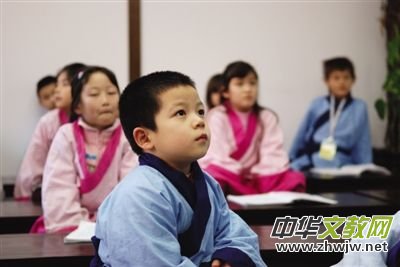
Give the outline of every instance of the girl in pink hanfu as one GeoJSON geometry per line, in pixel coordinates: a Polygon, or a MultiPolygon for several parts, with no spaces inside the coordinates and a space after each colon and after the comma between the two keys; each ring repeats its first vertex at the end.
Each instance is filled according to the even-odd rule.
{"type": "Polygon", "coordinates": [[[62,126],[57,133],[50,149],[44,171],[42,193],[43,218],[39,219],[32,228],[30,232],[70,232],[78,226],[81,220],[95,221],[97,209],[108,194],[114,187],[137,163],[137,157],[132,151],[128,142],[123,134],[118,116],[118,103],[120,94],[116,78],[110,70],[102,67],[90,67],[79,73],[72,83],[72,95],[73,99],[71,109],[71,123],[62,126]]]}
{"type": "Polygon", "coordinates": [[[224,83],[223,104],[210,110],[207,116],[207,120],[211,131],[211,143],[207,154],[200,161],[202,167],[214,177],[220,184],[225,194],[251,194],[275,191],[305,191],[305,178],[303,174],[289,169],[288,157],[283,147],[283,135],[278,123],[277,115],[269,109],[263,108],[257,104],[258,77],[254,68],[247,63],[239,61],[228,65],[223,74],[224,83]]]}
{"type": "Polygon", "coordinates": [[[69,114],[71,103],[71,82],[76,73],[83,69],[85,65],[78,63],[73,63],[66,66],[59,71],[57,75],[57,85],[55,91],[55,101],[56,109],[48,112],[40,119],[35,129],[28,147],[25,154],[18,173],[16,177],[16,183],[14,189],[14,198],[17,200],[29,200],[33,192],[41,187],[43,171],[49,149],[53,139],[59,127],[69,121],[69,114]]]}

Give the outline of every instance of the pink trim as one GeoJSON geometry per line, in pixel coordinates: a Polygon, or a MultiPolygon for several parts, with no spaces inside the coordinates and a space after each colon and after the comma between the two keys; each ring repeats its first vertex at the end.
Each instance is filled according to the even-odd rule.
{"type": "Polygon", "coordinates": [[[255,189],[255,185],[253,180],[242,179],[241,175],[236,174],[229,171],[219,166],[212,164],[210,164],[205,170],[213,176],[219,183],[225,194],[235,194],[239,195],[250,194],[254,194],[258,192],[255,189]]]}
{"type": "Polygon", "coordinates": [[[253,139],[256,131],[257,123],[257,115],[253,112],[249,113],[247,129],[244,129],[239,117],[232,108],[229,104],[226,104],[227,114],[234,132],[237,148],[230,156],[235,159],[238,160],[244,155],[253,139]]]}
{"type": "Polygon", "coordinates": [[[60,109],[59,110],[59,115],[58,113],[60,124],[61,125],[65,124],[69,122],[69,118],[66,112],[60,109]]]}
{"type": "Polygon", "coordinates": [[[28,197],[15,197],[14,199],[17,201],[22,201],[20,202],[24,201],[28,201],[32,198],[28,197]]]}
{"type": "Polygon", "coordinates": [[[259,193],[263,193],[273,191],[290,191],[305,192],[306,185],[306,181],[305,177],[303,173],[291,170],[287,170],[277,174],[260,176],[256,178],[257,186],[259,193]]]}
{"type": "Polygon", "coordinates": [[[69,233],[77,229],[79,227],[77,226],[66,226],[68,227],[64,227],[56,231],[56,233],[69,233]]]}
{"type": "Polygon", "coordinates": [[[80,165],[83,172],[84,176],[81,182],[80,191],[82,194],[87,193],[93,190],[100,182],[111,164],[112,160],[114,157],[121,138],[121,133],[122,129],[120,125],[115,129],[108,143],[106,148],[103,153],[100,160],[98,162],[95,172],[92,173],[88,171],[86,160],[86,153],[85,146],[84,135],[82,127],[78,125],[78,121],[73,122],[73,131],[74,135],[77,145],[77,149],[79,160],[80,165]]]}
{"type": "Polygon", "coordinates": [[[31,234],[42,234],[46,233],[46,231],[44,223],[44,216],[42,215],[36,219],[29,232],[31,234]]]}

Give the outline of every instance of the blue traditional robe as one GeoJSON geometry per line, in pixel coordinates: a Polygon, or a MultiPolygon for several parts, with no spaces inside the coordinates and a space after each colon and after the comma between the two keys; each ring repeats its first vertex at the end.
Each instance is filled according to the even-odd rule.
{"type": "Polygon", "coordinates": [[[259,252],[258,237],[245,222],[228,208],[223,194],[217,182],[202,171],[196,162],[192,164],[192,182],[182,173],[173,169],[160,159],[150,154],[144,154],[139,157],[140,166],[123,179],[101,205],[97,218],[96,229],[96,238],[100,240],[98,254],[106,266],[164,266],[208,266],[213,259],[220,259],[229,263],[232,267],[261,266],[266,266],[262,260],[259,252]]]}
{"type": "MultiPolygon", "coordinates": [[[[289,154],[292,168],[298,170],[306,170],[315,167],[340,167],[344,165],[355,164],[362,164],[372,162],[372,150],[367,108],[364,101],[348,96],[346,102],[337,122],[333,137],[337,146],[337,151],[335,157],[331,160],[320,159],[319,152],[322,141],[329,137],[329,122],[330,96],[324,97],[319,97],[313,101],[310,108],[301,124],[293,143],[289,154]]],[[[335,108],[336,110],[339,101],[335,101],[335,108]]]]}
{"type": "MultiPolygon", "coordinates": [[[[354,267],[378,267],[383,266],[394,267],[399,266],[398,263],[400,259],[400,212],[397,212],[394,217],[390,231],[387,239],[381,239],[377,237],[366,239],[355,239],[350,242],[353,243],[362,243],[364,248],[366,242],[367,243],[377,244],[381,244],[386,241],[388,245],[388,252],[381,251],[379,252],[350,252],[344,255],[343,259],[339,263],[333,266],[338,267],[345,267],[349,266],[354,267]]],[[[366,231],[363,232],[366,234],[366,231]]]]}

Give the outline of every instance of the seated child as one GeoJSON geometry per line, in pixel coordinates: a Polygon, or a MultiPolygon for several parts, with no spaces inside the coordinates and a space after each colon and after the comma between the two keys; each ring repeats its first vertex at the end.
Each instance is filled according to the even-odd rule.
{"type": "Polygon", "coordinates": [[[119,106],[122,126],[132,148],[139,156],[140,166],[135,169],[113,190],[100,207],[96,224],[96,235],[93,240],[98,249],[98,254],[92,262],[92,266],[194,266],[244,267],[251,266],[265,266],[260,256],[257,236],[236,214],[229,210],[223,194],[217,182],[210,176],[202,171],[197,162],[206,152],[209,146],[210,134],[204,118],[205,111],[191,78],[179,73],[166,71],[153,73],[135,80],[127,86],[122,95],[119,106]]]}
{"type": "Polygon", "coordinates": [[[54,96],[54,92],[56,87],[57,81],[56,77],[50,76],[46,76],[41,79],[37,84],[37,95],[40,105],[44,108],[48,110],[51,110],[55,108],[54,96]]]}
{"type": "Polygon", "coordinates": [[[224,91],[222,92],[223,104],[211,110],[207,116],[207,121],[210,127],[212,137],[210,147],[205,157],[200,160],[200,165],[219,182],[225,194],[247,194],[262,193],[272,191],[305,191],[305,179],[302,173],[290,170],[288,156],[283,146],[283,134],[279,124],[277,115],[269,109],[261,107],[257,102],[258,88],[258,76],[254,68],[246,62],[238,61],[228,65],[223,74],[224,86],[224,91]]]}
{"type": "Polygon", "coordinates": [[[210,109],[221,104],[221,95],[223,88],[223,79],[222,74],[214,74],[216,75],[212,76],[208,82],[207,86],[206,97],[207,108],[210,109]]]}
{"type": "MultiPolygon", "coordinates": [[[[338,264],[334,265],[336,267],[345,267],[349,266],[354,267],[375,267],[382,266],[395,267],[399,266],[400,260],[400,212],[397,212],[394,216],[390,231],[386,239],[382,239],[378,237],[372,237],[365,239],[354,239],[350,242],[355,245],[360,244],[365,248],[366,243],[372,244],[376,249],[376,247],[380,248],[380,251],[368,251],[366,252],[354,251],[346,253],[343,258],[338,264]],[[382,243],[386,242],[387,246],[382,243]],[[387,251],[384,250],[386,246],[387,251]]],[[[366,231],[363,232],[366,234],[366,231]]]]}
{"type": "MultiPolygon", "coordinates": [[[[78,63],[73,63],[66,66],[59,71],[57,75],[57,86],[55,90],[54,101],[55,101],[56,109],[50,111],[41,117],[34,131],[30,142],[27,148],[18,173],[16,177],[16,183],[14,189],[14,198],[17,200],[29,200],[33,194],[33,196],[40,196],[40,191],[42,180],[43,170],[51,143],[59,127],[68,122],[69,118],[68,119],[71,102],[71,82],[76,73],[83,69],[85,65],[78,63]]],[[[36,200],[40,203],[40,199],[36,200]]]]}
{"type": "MultiPolygon", "coordinates": [[[[118,115],[119,88],[115,75],[108,69],[101,67],[89,67],[78,74],[73,80],[72,87],[71,123],[62,126],[57,133],[49,151],[43,175],[42,198],[43,213],[45,230],[50,233],[57,232],[69,232],[78,226],[81,220],[88,220],[95,221],[97,209],[106,196],[121,179],[127,174],[129,170],[137,164],[137,157],[131,150],[128,142],[123,135],[118,115]]],[[[40,224],[31,230],[38,233],[43,231],[40,224]]]]}
{"type": "Polygon", "coordinates": [[[366,103],[360,99],[353,98],[351,94],[351,89],[355,79],[355,74],[353,64],[349,59],[340,57],[331,59],[324,61],[324,74],[325,82],[328,88],[328,96],[322,96],[317,98],[313,101],[300,126],[297,134],[293,142],[290,152],[291,165],[293,169],[300,170],[305,170],[315,167],[340,167],[344,165],[370,163],[372,162],[372,149],[367,108],[366,103]]]}

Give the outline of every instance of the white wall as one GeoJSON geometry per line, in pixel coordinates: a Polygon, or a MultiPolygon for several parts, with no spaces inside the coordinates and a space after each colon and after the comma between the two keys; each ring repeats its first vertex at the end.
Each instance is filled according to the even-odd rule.
{"type": "Polygon", "coordinates": [[[43,111],[37,103],[36,94],[36,82],[45,75],[54,74],[65,65],[77,61],[86,63],[106,66],[115,72],[121,87],[125,86],[128,81],[128,14],[126,1],[109,1],[105,2],[93,1],[1,1],[1,126],[1,176],[15,176],[24,152],[34,128],[43,111]]]}
{"type": "Polygon", "coordinates": [[[385,44],[379,21],[381,14],[379,1],[209,1],[170,2],[166,1],[144,1],[142,8],[142,72],[146,73],[160,69],[172,69],[184,72],[193,78],[197,83],[201,96],[205,96],[205,86],[210,76],[217,72],[221,72],[229,62],[240,59],[250,62],[258,71],[260,83],[260,103],[273,109],[278,113],[285,135],[285,147],[289,148],[302,118],[312,99],[327,92],[322,76],[322,60],[336,56],[348,56],[355,63],[357,79],[353,89],[354,95],[365,100],[368,105],[374,146],[383,146],[384,122],[379,120],[373,107],[374,100],[383,94],[381,89],[385,76],[385,44]]]}
{"type": "MultiPolygon", "coordinates": [[[[142,3],[142,73],[168,69],[181,71],[192,77],[197,83],[200,94],[204,96],[206,82],[210,76],[223,70],[227,63],[239,59],[247,61],[257,69],[260,79],[260,103],[270,107],[278,113],[285,135],[286,148],[290,145],[299,123],[313,97],[327,93],[322,80],[322,60],[333,56],[342,55],[350,57],[355,64],[358,78],[353,90],[355,95],[368,102],[374,146],[382,146],[385,124],[378,119],[373,108],[373,101],[383,93],[381,89],[385,75],[385,46],[379,23],[381,1],[208,1],[144,1],[142,3]]],[[[127,6],[126,1],[69,1],[15,2],[1,2],[1,146],[1,176],[15,175],[17,169],[36,122],[42,112],[36,103],[35,84],[40,77],[49,73],[54,73],[65,64],[74,61],[105,65],[116,72],[122,88],[128,80],[128,63],[127,6]]]]}

